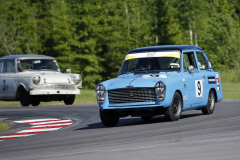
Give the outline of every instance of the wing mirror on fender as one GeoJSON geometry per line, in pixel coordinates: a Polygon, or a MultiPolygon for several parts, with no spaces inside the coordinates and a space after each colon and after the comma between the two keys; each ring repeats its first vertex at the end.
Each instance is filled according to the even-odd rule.
{"type": "Polygon", "coordinates": [[[68,73],[71,73],[73,71],[70,69],[66,69],[67,74],[68,73]]]}

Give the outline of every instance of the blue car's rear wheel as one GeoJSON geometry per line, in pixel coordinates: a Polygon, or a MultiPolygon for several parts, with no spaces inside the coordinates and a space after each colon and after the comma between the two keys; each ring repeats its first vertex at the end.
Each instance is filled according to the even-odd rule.
{"type": "Polygon", "coordinates": [[[208,101],[207,105],[202,108],[202,113],[205,114],[212,114],[214,111],[215,105],[216,99],[215,101],[216,97],[215,99],[215,94],[213,90],[210,90],[208,97],[208,101]]]}

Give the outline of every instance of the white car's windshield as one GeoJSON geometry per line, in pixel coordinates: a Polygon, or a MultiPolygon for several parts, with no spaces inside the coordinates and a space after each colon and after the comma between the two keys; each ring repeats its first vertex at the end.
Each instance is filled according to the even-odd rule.
{"type": "Polygon", "coordinates": [[[133,74],[150,73],[158,73],[162,71],[168,71],[166,72],[173,71],[180,71],[180,54],[175,52],[151,52],[149,53],[145,53],[131,54],[127,55],[123,64],[120,74],[135,73],[133,74]]]}
{"type": "Polygon", "coordinates": [[[60,69],[55,59],[28,59],[26,60],[18,60],[18,71],[20,72],[24,71],[39,70],[45,70],[56,71],[60,71],[60,69]]]}

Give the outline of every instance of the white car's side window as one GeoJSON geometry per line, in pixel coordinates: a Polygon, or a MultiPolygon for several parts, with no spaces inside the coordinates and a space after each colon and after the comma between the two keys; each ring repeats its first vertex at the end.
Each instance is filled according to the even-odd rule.
{"type": "Polygon", "coordinates": [[[3,73],[14,73],[15,71],[15,64],[13,60],[5,60],[4,63],[3,69],[3,73]]]}
{"type": "Polygon", "coordinates": [[[0,75],[2,73],[3,63],[3,61],[0,61],[0,75]]]}

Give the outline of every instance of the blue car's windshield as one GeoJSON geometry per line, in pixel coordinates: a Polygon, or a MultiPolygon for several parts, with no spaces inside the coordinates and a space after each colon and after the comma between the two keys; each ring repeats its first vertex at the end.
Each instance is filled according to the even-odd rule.
{"type": "Polygon", "coordinates": [[[132,73],[136,74],[149,73],[158,73],[162,71],[167,71],[165,72],[172,71],[180,71],[180,54],[176,55],[171,54],[171,56],[170,57],[169,54],[164,56],[159,56],[159,57],[155,55],[153,56],[149,56],[145,57],[140,55],[139,57],[134,57],[134,56],[126,58],[121,69],[120,74],[125,74],[132,73]]]}

